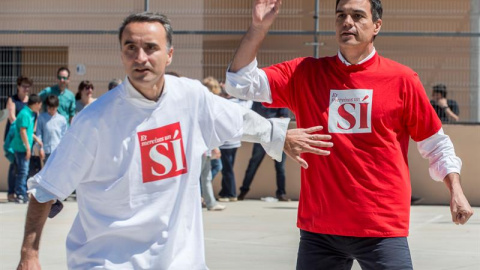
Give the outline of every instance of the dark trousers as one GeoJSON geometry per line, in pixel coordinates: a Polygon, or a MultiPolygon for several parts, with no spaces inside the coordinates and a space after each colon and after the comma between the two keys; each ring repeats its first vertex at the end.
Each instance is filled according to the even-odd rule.
{"type": "Polygon", "coordinates": [[[235,177],[233,169],[237,148],[230,149],[220,149],[221,153],[222,169],[222,188],[218,195],[221,197],[236,197],[236,188],[235,177]]]}
{"type": "MultiPolygon", "coordinates": [[[[266,153],[261,144],[256,143],[253,145],[252,154],[248,166],[246,170],[244,180],[243,178],[243,183],[240,189],[241,191],[248,192],[251,184],[258,169],[266,153]]],[[[274,160],[276,173],[276,181],[277,187],[276,194],[277,196],[286,194],[285,187],[285,161],[286,157],[285,153],[282,153],[283,157],[281,162],[274,160]]]]}
{"type": "Polygon", "coordinates": [[[8,173],[8,194],[15,194],[15,190],[16,174],[16,165],[15,161],[10,163],[8,173]]]}
{"type": "Polygon", "coordinates": [[[408,243],[406,237],[392,237],[388,238],[370,237],[350,237],[320,234],[300,230],[300,242],[297,261],[297,270],[347,270],[351,269],[355,258],[358,262],[363,270],[412,270],[413,268],[408,243]]]}

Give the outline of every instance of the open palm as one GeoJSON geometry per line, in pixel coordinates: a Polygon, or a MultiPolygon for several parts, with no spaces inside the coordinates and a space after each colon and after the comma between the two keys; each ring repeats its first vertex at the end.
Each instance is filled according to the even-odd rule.
{"type": "Polygon", "coordinates": [[[269,27],[273,22],[279,11],[281,4],[281,0],[256,0],[254,5],[253,12],[253,24],[257,26],[269,27]]]}

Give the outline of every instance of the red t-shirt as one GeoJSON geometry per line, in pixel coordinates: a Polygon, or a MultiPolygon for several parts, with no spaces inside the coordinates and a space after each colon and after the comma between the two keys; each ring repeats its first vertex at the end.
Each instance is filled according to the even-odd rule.
{"type": "Polygon", "coordinates": [[[376,54],[373,58],[360,65],[345,66],[337,56],[318,59],[310,58],[300,58],[265,68],[272,94],[273,104],[263,104],[270,107],[289,107],[296,116],[298,128],[306,128],[319,125],[324,127],[323,133],[331,133],[333,145],[330,156],[319,156],[309,153],[301,155],[309,163],[309,169],[301,169],[301,190],[297,224],[300,229],[317,233],[362,237],[399,237],[408,235],[411,190],[407,156],[409,136],[416,141],[421,141],[435,134],[441,127],[441,123],[431,105],[417,74],[409,68],[376,54]]]}

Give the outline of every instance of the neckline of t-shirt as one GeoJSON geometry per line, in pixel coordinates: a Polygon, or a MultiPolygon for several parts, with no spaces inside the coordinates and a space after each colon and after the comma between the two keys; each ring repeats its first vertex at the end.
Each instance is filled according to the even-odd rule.
{"type": "Polygon", "coordinates": [[[357,64],[347,65],[341,61],[337,54],[335,57],[337,64],[344,70],[348,72],[352,72],[357,71],[364,70],[368,67],[372,65],[378,58],[378,52],[374,52],[376,53],[368,60],[360,64],[357,64]]]}

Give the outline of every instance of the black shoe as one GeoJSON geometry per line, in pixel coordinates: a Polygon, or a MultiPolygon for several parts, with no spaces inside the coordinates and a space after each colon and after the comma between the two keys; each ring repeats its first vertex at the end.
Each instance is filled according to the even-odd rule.
{"type": "Polygon", "coordinates": [[[279,201],[284,202],[288,202],[292,200],[288,198],[287,198],[285,194],[281,194],[283,195],[278,195],[276,196],[278,200],[279,201]]]}
{"type": "Polygon", "coordinates": [[[417,204],[423,200],[423,198],[419,197],[411,196],[411,205],[415,205],[417,204]]]}
{"type": "Polygon", "coordinates": [[[241,190],[239,196],[236,198],[241,201],[242,201],[244,200],[246,195],[248,192],[249,191],[245,191],[241,190]]]}

